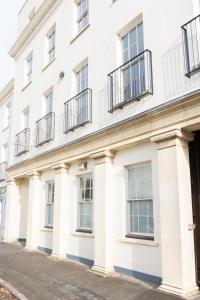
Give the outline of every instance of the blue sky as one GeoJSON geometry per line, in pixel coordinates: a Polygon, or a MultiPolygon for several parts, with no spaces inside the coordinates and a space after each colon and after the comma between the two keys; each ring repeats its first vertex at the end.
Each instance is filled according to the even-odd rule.
{"type": "Polygon", "coordinates": [[[13,59],[9,57],[8,52],[9,51],[17,36],[17,15],[19,11],[25,0],[8,0],[4,1],[1,1],[0,14],[0,90],[4,87],[9,80],[14,77],[14,61],[13,59]]]}

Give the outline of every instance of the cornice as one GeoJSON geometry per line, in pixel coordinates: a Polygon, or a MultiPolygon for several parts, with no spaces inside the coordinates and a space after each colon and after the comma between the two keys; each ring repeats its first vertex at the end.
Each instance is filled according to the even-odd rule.
{"type": "Polygon", "coordinates": [[[19,36],[16,41],[12,47],[9,52],[9,55],[14,58],[16,57],[19,52],[23,47],[26,42],[32,38],[32,36],[36,31],[38,27],[46,15],[48,15],[48,14],[53,7],[55,8],[62,0],[44,0],[41,5],[36,12],[34,16],[19,36]]]}
{"type": "Polygon", "coordinates": [[[0,102],[3,100],[13,91],[14,87],[14,79],[11,79],[6,85],[0,92],[0,102]]]}

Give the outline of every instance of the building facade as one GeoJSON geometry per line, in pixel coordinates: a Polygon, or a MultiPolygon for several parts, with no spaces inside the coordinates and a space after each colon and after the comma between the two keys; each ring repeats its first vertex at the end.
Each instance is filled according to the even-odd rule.
{"type": "Polygon", "coordinates": [[[158,282],[163,290],[182,295],[195,291],[200,281],[199,212],[198,151],[200,120],[200,0],[194,0],[158,1],[154,1],[153,7],[151,1],[109,0],[96,1],[84,0],[27,0],[19,13],[19,35],[10,52],[16,63],[14,94],[12,103],[7,182],[4,241],[26,240],[26,249],[33,250],[39,249],[57,257],[65,257],[89,264],[94,271],[106,274],[115,271],[158,282]]]}

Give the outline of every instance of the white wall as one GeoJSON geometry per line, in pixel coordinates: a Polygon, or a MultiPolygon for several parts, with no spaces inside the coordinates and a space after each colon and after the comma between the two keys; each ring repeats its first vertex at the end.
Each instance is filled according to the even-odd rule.
{"type": "MultiPolygon", "coordinates": [[[[12,139],[22,128],[21,124],[22,110],[30,104],[31,145],[34,146],[35,138],[35,121],[44,116],[43,101],[43,94],[49,87],[54,86],[54,109],[56,116],[55,140],[36,149],[32,148],[31,152],[18,158],[13,158],[13,149],[11,149],[10,162],[12,164],[31,156],[31,157],[47,150],[71,141],[77,138],[115,123],[191,91],[199,88],[200,72],[189,79],[185,77],[183,55],[181,26],[194,16],[192,0],[163,1],[154,0],[154,4],[147,0],[138,0],[134,1],[124,0],[119,0],[114,3],[110,0],[90,1],[90,27],[72,43],[70,43],[74,35],[74,20],[73,16],[74,10],[74,1],[63,0],[53,13],[41,24],[37,33],[20,53],[16,60],[16,73],[15,92],[12,134],[12,139]],[[108,113],[107,74],[113,70],[121,64],[120,45],[118,34],[123,29],[141,13],[143,14],[145,49],[152,50],[153,64],[153,73],[154,95],[146,97],[139,102],[134,103],[112,114],[108,113]],[[89,70],[89,86],[93,91],[93,123],[67,134],[63,134],[63,120],[64,102],[75,95],[74,88],[73,69],[86,58],[88,58],[89,70]],[[44,70],[45,35],[51,26],[56,23],[56,60],[44,70]],[[24,79],[24,64],[26,57],[33,50],[33,75],[32,82],[26,89],[22,91],[24,79]],[[66,73],[63,81],[59,80],[59,74],[62,70],[66,73]]],[[[27,7],[20,17],[24,22],[27,7]]],[[[28,1],[30,7],[32,2],[28,1]]]]}

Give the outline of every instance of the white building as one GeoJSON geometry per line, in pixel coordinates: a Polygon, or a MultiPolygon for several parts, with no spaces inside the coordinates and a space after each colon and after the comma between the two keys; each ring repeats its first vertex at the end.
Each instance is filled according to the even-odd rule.
{"type": "Polygon", "coordinates": [[[92,265],[92,269],[102,273],[108,273],[114,270],[148,280],[161,282],[161,289],[182,295],[194,291],[200,282],[200,223],[198,206],[199,200],[199,161],[198,150],[200,123],[200,0],[153,1],[129,0],[27,0],[19,13],[19,36],[9,53],[16,61],[16,67],[9,153],[4,241],[26,240],[27,250],[41,249],[57,257],[67,257],[92,265]],[[192,194],[190,175],[191,170],[193,184],[192,194]],[[188,142],[190,146],[190,160],[188,142]]]}
{"type": "Polygon", "coordinates": [[[13,95],[14,82],[15,81],[11,80],[0,93],[0,121],[1,119],[0,126],[0,241],[1,241],[3,237],[4,225],[5,207],[6,191],[6,170],[8,162],[8,158],[10,131],[10,120],[11,106],[13,95]]]}

